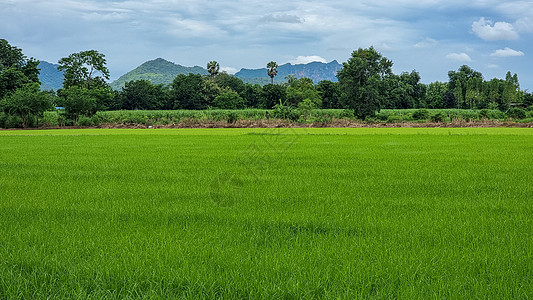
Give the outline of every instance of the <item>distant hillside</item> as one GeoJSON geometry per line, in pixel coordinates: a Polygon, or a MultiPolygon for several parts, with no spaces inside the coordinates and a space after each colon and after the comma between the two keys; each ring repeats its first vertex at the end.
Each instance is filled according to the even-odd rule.
{"type": "Polygon", "coordinates": [[[57,70],[58,65],[54,64],[44,61],[40,61],[38,67],[40,70],[39,79],[41,82],[41,90],[57,90],[62,88],[63,80],[63,73],[57,70]]]}
{"type": "Polygon", "coordinates": [[[185,67],[168,61],[158,57],[157,59],[148,61],[131,71],[123,75],[110,84],[112,88],[118,90],[124,87],[125,83],[130,81],[143,79],[148,80],[155,84],[171,84],[175,77],[180,74],[187,74],[191,73],[204,75],[208,74],[207,70],[199,66],[191,67],[185,67]]]}
{"type": "MultiPolygon", "coordinates": [[[[298,78],[307,77],[312,79],[316,83],[323,80],[337,81],[336,75],[338,70],[342,69],[342,64],[340,64],[335,60],[329,63],[313,62],[306,64],[301,64],[293,65],[289,63],[280,66],[278,70],[278,75],[274,78],[275,82],[286,82],[285,76],[292,75],[298,78]]],[[[259,69],[242,69],[234,75],[244,81],[243,82],[265,84],[270,83],[270,78],[267,74],[267,68],[263,68],[259,69]]]]}

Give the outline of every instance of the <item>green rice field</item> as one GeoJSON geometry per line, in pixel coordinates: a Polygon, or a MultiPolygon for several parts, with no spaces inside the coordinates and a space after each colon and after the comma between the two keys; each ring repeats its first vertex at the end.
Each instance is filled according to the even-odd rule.
{"type": "Polygon", "coordinates": [[[533,128],[316,128],[280,129],[93,129],[0,131],[0,299],[391,299],[533,299],[533,128]]]}

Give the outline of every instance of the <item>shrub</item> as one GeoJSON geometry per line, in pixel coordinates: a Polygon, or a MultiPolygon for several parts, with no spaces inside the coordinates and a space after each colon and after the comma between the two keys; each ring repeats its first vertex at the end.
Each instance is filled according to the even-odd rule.
{"type": "Polygon", "coordinates": [[[403,121],[403,117],[398,115],[389,115],[387,118],[387,123],[399,123],[403,121]]]}
{"type": "Polygon", "coordinates": [[[0,112],[0,128],[4,128],[6,127],[5,123],[6,125],[7,114],[3,113],[5,112],[0,112]]]}
{"type": "Polygon", "coordinates": [[[429,118],[430,114],[428,110],[426,109],[420,109],[416,111],[415,111],[412,116],[414,120],[426,120],[429,118]]]}
{"type": "Polygon", "coordinates": [[[10,115],[6,118],[5,123],[5,127],[8,128],[21,128],[23,127],[22,118],[19,116],[14,115],[10,115]]]}
{"type": "Polygon", "coordinates": [[[77,126],[92,126],[93,124],[92,117],[82,116],[78,118],[77,126]]]}
{"type": "Polygon", "coordinates": [[[524,109],[518,108],[514,107],[516,108],[511,108],[508,110],[507,111],[507,115],[509,118],[516,119],[522,119],[526,118],[526,113],[524,109]]]}
{"type": "Polygon", "coordinates": [[[490,111],[487,109],[483,109],[481,110],[480,110],[479,114],[479,118],[482,119],[489,119],[490,117],[490,111]]]}
{"type": "Polygon", "coordinates": [[[445,120],[446,116],[443,112],[437,112],[436,114],[431,116],[431,121],[434,122],[443,122],[445,120]]]}
{"type": "Polygon", "coordinates": [[[299,117],[298,113],[296,112],[294,108],[288,105],[283,105],[280,100],[280,103],[274,106],[274,110],[272,114],[273,117],[279,119],[285,119],[293,121],[297,121],[299,117]]]}
{"type": "Polygon", "coordinates": [[[231,123],[232,124],[239,120],[239,116],[234,112],[229,112],[226,119],[227,123],[231,123]]]}
{"type": "Polygon", "coordinates": [[[340,114],[340,118],[346,118],[351,119],[355,118],[354,110],[348,109],[344,109],[340,114]]]}
{"type": "Polygon", "coordinates": [[[380,121],[387,121],[389,116],[387,114],[383,113],[380,113],[376,114],[376,119],[380,121]]]}
{"type": "Polygon", "coordinates": [[[58,126],[59,124],[59,116],[58,112],[54,111],[47,111],[49,112],[44,112],[43,118],[41,122],[42,125],[47,127],[52,126],[58,126]]]}

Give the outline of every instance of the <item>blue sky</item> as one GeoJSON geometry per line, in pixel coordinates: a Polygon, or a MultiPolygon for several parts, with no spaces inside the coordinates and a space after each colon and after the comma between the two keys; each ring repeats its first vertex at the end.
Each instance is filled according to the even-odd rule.
{"type": "Polygon", "coordinates": [[[420,72],[423,82],[446,81],[448,72],[466,64],[483,74],[486,79],[503,78],[508,70],[518,74],[522,89],[533,91],[533,64],[530,57],[533,53],[533,1],[508,1],[476,0],[466,1],[446,0],[355,1],[343,0],[318,1],[192,0],[128,0],[124,1],[72,0],[0,0],[0,36],[23,50],[26,55],[55,63],[61,58],[78,51],[94,49],[106,55],[113,80],[146,61],[159,57],[187,66],[199,65],[204,67],[209,60],[216,60],[230,73],[240,69],[264,67],[268,61],[300,63],[311,61],[346,61],[354,49],[372,46],[394,62],[393,70],[397,73],[415,70],[420,72]]]}

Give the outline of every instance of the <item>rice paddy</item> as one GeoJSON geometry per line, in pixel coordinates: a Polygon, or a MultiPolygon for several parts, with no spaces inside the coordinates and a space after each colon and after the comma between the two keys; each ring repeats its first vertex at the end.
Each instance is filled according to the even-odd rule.
{"type": "Polygon", "coordinates": [[[67,298],[137,299],[141,298],[232,299],[289,299],[490,298],[533,298],[533,130],[525,128],[296,128],[274,129],[93,129],[0,131],[0,299],[67,298]]]}

